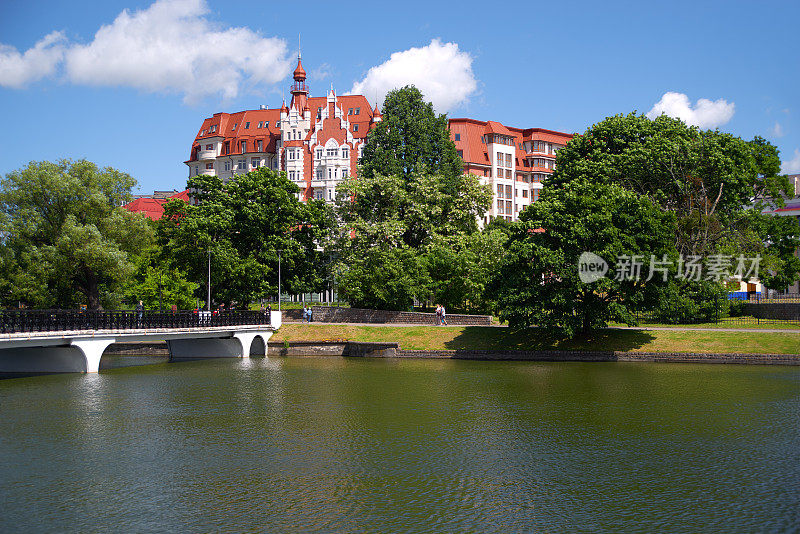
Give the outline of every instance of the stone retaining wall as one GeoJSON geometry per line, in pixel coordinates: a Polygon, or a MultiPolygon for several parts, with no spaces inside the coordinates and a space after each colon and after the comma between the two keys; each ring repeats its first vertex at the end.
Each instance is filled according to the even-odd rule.
{"type": "MultiPolygon", "coordinates": [[[[349,323],[367,323],[436,325],[436,313],[411,312],[321,306],[312,306],[312,317],[314,322],[349,323]]],[[[482,315],[448,314],[446,318],[449,325],[477,325],[486,326],[491,325],[491,317],[482,315]]],[[[283,318],[302,320],[302,310],[285,310],[283,318]]]]}
{"type": "Polygon", "coordinates": [[[457,359],[483,361],[538,361],[561,362],[611,362],[615,361],[638,362],[686,363],[722,363],[800,365],[800,354],[783,355],[779,354],[671,353],[623,351],[573,351],[559,350],[525,351],[503,350],[403,350],[398,343],[321,342],[293,342],[287,347],[272,343],[269,348],[269,356],[332,356],[435,359],[457,359]]]}
{"type": "Polygon", "coordinates": [[[763,319],[800,320],[800,303],[743,303],[743,314],[763,319]]]}

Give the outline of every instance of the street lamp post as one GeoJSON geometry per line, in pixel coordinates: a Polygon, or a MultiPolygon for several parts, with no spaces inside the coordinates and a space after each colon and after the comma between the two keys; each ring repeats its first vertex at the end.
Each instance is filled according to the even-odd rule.
{"type": "Polygon", "coordinates": [[[207,294],[207,309],[210,313],[211,309],[211,250],[209,246],[208,251],[208,271],[207,294]]]}
{"type": "Polygon", "coordinates": [[[278,250],[278,311],[281,311],[281,252],[282,251],[278,250]]]}

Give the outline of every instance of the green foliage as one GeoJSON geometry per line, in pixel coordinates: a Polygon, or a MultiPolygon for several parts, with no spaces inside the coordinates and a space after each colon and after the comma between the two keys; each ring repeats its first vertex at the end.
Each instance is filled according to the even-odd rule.
{"type": "Polygon", "coordinates": [[[786,253],[798,245],[796,224],[793,231],[761,213],[765,198],[773,198],[776,205],[783,205],[782,196],[791,192],[787,177],[779,175],[780,161],[777,149],[759,136],[748,142],[732,135],[715,130],[704,131],[663,115],[652,121],[639,114],[609,117],[577,136],[558,153],[556,170],[545,186],[552,191],[576,182],[591,188],[594,184],[616,184],[650,199],[663,209],[674,213],[676,218],[675,238],[677,252],[686,255],[708,255],[721,253],[772,256],[768,261],[775,261],[793,279],[798,272],[786,253]],[[782,245],[772,246],[776,239],[782,245]]]}
{"type": "Polygon", "coordinates": [[[176,200],[167,204],[158,228],[158,239],[168,264],[185,272],[188,279],[200,284],[195,296],[206,301],[208,254],[210,249],[212,299],[216,302],[243,305],[263,297],[277,294],[279,251],[281,256],[282,291],[297,293],[321,290],[327,279],[327,256],[317,247],[328,235],[333,222],[331,210],[321,201],[310,200],[304,203],[298,200],[299,188],[282,174],[262,167],[249,173],[236,176],[224,184],[219,177],[199,176],[190,179],[188,185],[199,202],[193,206],[176,200]]]}
{"type": "Polygon", "coordinates": [[[337,286],[353,308],[363,308],[405,310],[411,309],[414,297],[420,297],[421,289],[427,285],[427,275],[421,260],[414,250],[404,247],[373,247],[358,255],[351,256],[347,264],[341,264],[337,277],[337,286]]]}
{"type": "Polygon", "coordinates": [[[351,305],[388,309],[408,309],[414,297],[420,300],[434,299],[448,306],[481,305],[483,288],[487,282],[488,262],[480,253],[501,248],[495,244],[502,236],[491,234],[479,238],[477,220],[488,208],[492,199],[492,191],[475,176],[462,174],[463,165],[449,136],[446,117],[435,115],[431,104],[423,102],[421,93],[413,86],[388,93],[384,106],[383,119],[370,133],[364,149],[358,177],[346,180],[338,188],[336,214],[344,226],[334,245],[339,262],[338,289],[351,305]]]}
{"type": "Polygon", "coordinates": [[[668,324],[688,324],[713,322],[728,315],[729,303],[725,287],[718,282],[705,280],[699,281],[673,280],[659,292],[657,303],[654,309],[656,318],[661,322],[668,324]]]}
{"type": "Polygon", "coordinates": [[[463,164],[449,135],[448,123],[445,115],[436,116],[432,104],[424,101],[421,93],[415,86],[406,86],[389,92],[385,98],[382,113],[384,118],[368,134],[367,142],[362,152],[359,175],[366,178],[372,178],[378,176],[395,176],[409,181],[413,175],[438,174],[448,178],[456,178],[462,174],[463,164]]]}
{"type": "Polygon", "coordinates": [[[169,266],[159,260],[160,249],[153,247],[140,257],[135,272],[125,285],[123,293],[125,302],[130,306],[134,306],[141,300],[146,309],[171,309],[172,305],[176,305],[180,310],[193,309],[196,305],[196,299],[194,295],[200,285],[186,279],[186,274],[174,266],[169,266]]]}
{"type": "Polygon", "coordinates": [[[130,214],[120,206],[131,199],[130,191],[136,182],[130,175],[111,168],[100,168],[88,161],[62,160],[58,162],[33,162],[23,169],[7,174],[0,185],[0,232],[3,236],[0,263],[3,282],[0,286],[0,297],[4,304],[15,304],[19,301],[35,307],[75,307],[84,302],[91,310],[120,302],[120,284],[134,271],[136,256],[154,241],[152,228],[143,216],[130,214]]]}
{"type": "MultiPolygon", "coordinates": [[[[500,264],[490,288],[491,295],[497,300],[501,319],[507,320],[512,327],[540,326],[568,336],[606,326],[611,320],[635,325],[634,311],[653,305],[657,295],[643,290],[644,281],[614,280],[614,273],[593,283],[582,283],[579,277],[578,262],[582,252],[592,252],[603,258],[609,265],[615,265],[617,257],[654,254],[660,259],[672,250],[674,216],[660,209],[649,200],[614,184],[600,184],[589,189],[578,183],[572,183],[551,191],[545,189],[539,201],[527,208],[513,228],[506,255],[500,264]]],[[[664,283],[657,277],[648,282],[654,286],[664,283]]]]}

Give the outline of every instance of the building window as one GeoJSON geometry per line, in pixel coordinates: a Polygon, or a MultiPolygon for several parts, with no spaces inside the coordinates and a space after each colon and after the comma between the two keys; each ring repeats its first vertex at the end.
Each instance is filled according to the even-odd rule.
{"type": "Polygon", "coordinates": [[[263,122],[264,121],[259,121],[257,127],[258,129],[262,128],[263,122]]]}
{"type": "Polygon", "coordinates": [[[506,185],[505,188],[505,198],[508,199],[512,198],[512,186],[510,185],[506,185]]]}
{"type": "Polygon", "coordinates": [[[250,122],[246,122],[245,125],[244,129],[245,127],[245,129],[249,129],[250,125],[250,122]]]}
{"type": "Polygon", "coordinates": [[[239,123],[234,123],[231,129],[234,130],[235,130],[238,124],[239,123]]]}
{"type": "Polygon", "coordinates": [[[241,170],[245,169],[246,167],[246,161],[245,159],[242,159],[238,160],[237,168],[241,170]]]}
{"type": "Polygon", "coordinates": [[[457,150],[457,153],[460,158],[463,158],[463,150],[457,150]]]}
{"type": "Polygon", "coordinates": [[[231,162],[229,161],[225,161],[224,164],[224,170],[229,172],[231,169],[231,162]]]}
{"type": "Polygon", "coordinates": [[[227,141],[224,143],[224,147],[223,154],[227,155],[230,151],[230,143],[231,142],[227,141]]]}
{"type": "Polygon", "coordinates": [[[332,169],[328,169],[328,179],[332,179],[332,169]]]}
{"type": "Polygon", "coordinates": [[[207,163],[206,165],[206,169],[213,169],[214,167],[213,163],[207,163]]]}
{"type": "Polygon", "coordinates": [[[257,147],[258,147],[257,151],[259,152],[263,152],[263,140],[258,140],[257,143],[257,147]]]}
{"type": "Polygon", "coordinates": [[[460,141],[461,139],[460,133],[456,133],[454,136],[455,141],[460,141]]]}
{"type": "Polygon", "coordinates": [[[503,198],[504,194],[504,192],[503,185],[499,184],[497,186],[497,193],[499,198],[503,198]]]}
{"type": "Polygon", "coordinates": [[[317,149],[316,152],[316,157],[317,159],[321,159],[322,157],[322,149],[317,149]]]}
{"type": "Polygon", "coordinates": [[[240,144],[240,152],[244,154],[245,153],[247,152],[246,147],[247,149],[247,142],[245,141],[241,141],[240,144]]]}
{"type": "Polygon", "coordinates": [[[211,144],[207,144],[206,146],[205,144],[205,149],[207,150],[211,150],[213,149],[213,145],[211,144]]]}
{"type": "Polygon", "coordinates": [[[336,157],[338,154],[338,149],[334,148],[330,148],[326,150],[326,156],[329,157],[336,157]]]}
{"type": "Polygon", "coordinates": [[[539,197],[539,192],[538,190],[534,190],[533,193],[533,201],[538,201],[539,197]]]}
{"type": "Polygon", "coordinates": [[[358,132],[359,128],[359,125],[358,124],[354,124],[353,126],[353,130],[354,132],[358,132]]]}
{"type": "Polygon", "coordinates": [[[342,151],[342,158],[348,158],[349,156],[349,152],[347,148],[343,148],[342,151]]]}
{"type": "Polygon", "coordinates": [[[329,200],[333,200],[333,190],[331,189],[328,190],[329,196],[329,200]]]}
{"type": "Polygon", "coordinates": [[[524,198],[528,198],[528,192],[527,190],[523,190],[522,193],[522,197],[524,198]]]}
{"type": "Polygon", "coordinates": [[[216,132],[217,128],[217,126],[216,125],[212,125],[210,129],[210,132],[216,132]]]}
{"type": "Polygon", "coordinates": [[[355,108],[354,113],[354,115],[359,115],[360,113],[360,108],[355,108]]]}
{"type": "Polygon", "coordinates": [[[258,168],[259,166],[260,161],[259,158],[252,158],[251,161],[251,167],[254,168],[258,168]]]}
{"type": "Polygon", "coordinates": [[[323,173],[323,169],[319,168],[318,168],[316,173],[317,179],[321,180],[322,179],[324,178],[323,173]]]}
{"type": "Polygon", "coordinates": [[[199,166],[195,166],[195,175],[199,175],[199,166]]]}
{"type": "Polygon", "coordinates": [[[314,192],[314,198],[317,200],[323,200],[324,198],[324,191],[320,189],[316,189],[314,192]]]}
{"type": "Polygon", "coordinates": [[[347,178],[349,175],[349,169],[345,169],[347,168],[343,169],[342,170],[342,178],[347,178]]]}

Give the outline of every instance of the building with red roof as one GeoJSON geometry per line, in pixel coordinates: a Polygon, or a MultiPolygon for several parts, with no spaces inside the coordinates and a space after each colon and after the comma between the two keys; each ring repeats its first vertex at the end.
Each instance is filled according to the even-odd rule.
{"type": "Polygon", "coordinates": [[[555,168],[555,159],[557,151],[573,138],[571,134],[538,128],[523,129],[505,126],[495,121],[481,121],[465,118],[449,119],[450,135],[456,146],[459,156],[463,159],[465,172],[481,177],[483,182],[491,185],[494,195],[492,208],[485,214],[483,222],[487,223],[492,217],[500,217],[510,221],[517,219],[518,215],[525,207],[538,200],[543,181],[555,168]]]}
{"type": "Polygon", "coordinates": [[[356,175],[358,161],[369,130],[381,120],[380,113],[376,115],[366,98],[361,95],[337,96],[332,87],[325,97],[310,97],[306,74],[300,56],[293,75],[294,83],[290,86],[291,102],[276,109],[261,108],[233,113],[217,113],[205,119],[192,145],[190,156],[186,163],[191,175],[218,175],[224,180],[260,167],[265,167],[286,172],[288,178],[301,187],[301,200],[313,198],[331,201],[335,198],[336,185],[348,176],[356,175]]]}
{"type": "MultiPolygon", "coordinates": [[[[305,70],[299,57],[290,88],[291,102],[275,109],[262,108],[234,113],[217,113],[205,119],[193,143],[187,164],[190,176],[203,174],[220,176],[224,180],[260,167],[284,171],[289,179],[301,187],[301,200],[313,198],[331,201],[335,198],[337,184],[349,176],[357,176],[357,164],[368,133],[383,118],[376,104],[374,110],[363,95],[337,96],[332,87],[325,97],[310,97],[305,70]]],[[[495,216],[514,221],[524,207],[537,200],[545,177],[554,170],[556,152],[572,138],[570,134],[537,128],[524,129],[509,127],[494,121],[481,121],[465,118],[449,119],[451,136],[464,163],[465,172],[475,174],[491,185],[495,195],[492,207],[484,216],[482,223],[495,216]]]]}
{"type": "Polygon", "coordinates": [[[153,220],[158,220],[162,217],[164,210],[164,206],[168,201],[177,199],[182,200],[187,203],[191,202],[188,190],[178,192],[176,191],[156,191],[151,195],[143,195],[139,196],[129,203],[124,205],[123,208],[134,213],[141,213],[153,220]]]}

